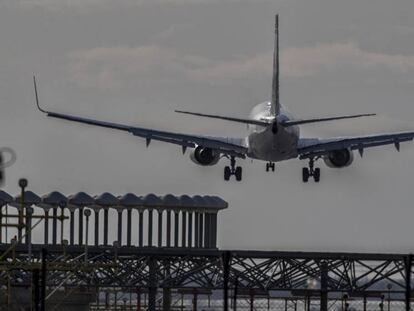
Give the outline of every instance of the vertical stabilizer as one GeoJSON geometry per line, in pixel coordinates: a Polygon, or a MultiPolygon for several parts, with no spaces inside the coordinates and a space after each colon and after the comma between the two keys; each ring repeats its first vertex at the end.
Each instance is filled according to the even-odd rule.
{"type": "Polygon", "coordinates": [[[274,49],[273,68],[272,87],[271,110],[271,114],[274,115],[278,115],[280,109],[280,105],[279,98],[280,97],[279,90],[279,17],[277,14],[275,17],[275,30],[274,49]]]}

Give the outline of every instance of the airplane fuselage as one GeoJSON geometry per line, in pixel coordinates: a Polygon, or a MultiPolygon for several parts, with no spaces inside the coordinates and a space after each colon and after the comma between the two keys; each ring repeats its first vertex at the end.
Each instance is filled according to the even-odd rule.
{"type": "MultiPolygon", "coordinates": [[[[249,125],[249,134],[247,139],[248,149],[248,157],[261,160],[275,162],[281,161],[297,157],[297,149],[299,138],[299,126],[294,126],[288,127],[278,126],[277,131],[273,131],[272,124],[266,127],[255,125],[249,125]]],[[[273,121],[275,117],[271,113],[270,108],[271,106],[269,102],[265,102],[255,106],[252,110],[250,116],[252,119],[259,120],[269,120],[273,121]]],[[[291,114],[281,105],[279,114],[276,116],[277,122],[286,121],[291,119],[291,114]]]]}

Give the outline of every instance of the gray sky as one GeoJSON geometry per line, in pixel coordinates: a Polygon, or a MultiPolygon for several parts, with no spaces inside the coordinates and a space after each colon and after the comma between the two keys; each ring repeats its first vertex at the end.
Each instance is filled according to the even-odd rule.
{"type": "Polygon", "coordinates": [[[302,127],[303,136],[341,136],[414,129],[414,2],[410,0],[281,0],[277,1],[137,0],[0,0],[0,146],[11,146],[18,152],[18,162],[8,170],[6,190],[15,193],[18,177],[29,177],[31,190],[41,193],[58,190],[68,194],[83,190],[92,194],[105,192],[217,194],[229,201],[230,207],[220,218],[220,245],[224,248],[249,248],[253,249],[405,252],[414,250],[413,233],[414,206],[412,199],[414,145],[405,143],[400,154],[390,147],[367,150],[362,160],[357,155],[352,167],[341,170],[328,169],[321,161],[322,179],[321,184],[301,184],[301,167],[307,163],[295,160],[277,165],[276,174],[265,174],[264,163],[243,161],[244,179],[241,183],[222,181],[224,161],[212,168],[197,167],[175,146],[154,142],[146,150],[144,141],[120,132],[80,125],[46,118],[35,110],[31,74],[37,73],[41,103],[48,109],[130,124],[184,132],[216,135],[245,136],[245,127],[220,121],[205,120],[174,114],[174,108],[244,117],[255,104],[270,99],[274,13],[281,14],[281,100],[298,118],[357,113],[376,112],[380,117],[302,127]]]}

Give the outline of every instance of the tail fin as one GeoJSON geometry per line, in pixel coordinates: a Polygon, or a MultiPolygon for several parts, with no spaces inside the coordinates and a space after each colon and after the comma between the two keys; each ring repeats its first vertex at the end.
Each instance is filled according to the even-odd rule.
{"type": "Polygon", "coordinates": [[[273,67],[272,88],[271,109],[271,113],[272,115],[276,115],[279,113],[280,109],[280,104],[279,100],[280,96],[279,91],[279,17],[277,14],[275,17],[275,31],[274,50],[273,67]]]}

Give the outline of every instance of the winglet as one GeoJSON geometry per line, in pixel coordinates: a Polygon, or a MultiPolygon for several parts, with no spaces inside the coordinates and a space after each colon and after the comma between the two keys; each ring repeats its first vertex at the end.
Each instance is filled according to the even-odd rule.
{"type": "Polygon", "coordinates": [[[41,108],[39,104],[38,94],[37,89],[36,78],[34,74],[33,76],[33,80],[34,86],[35,96],[37,108],[42,112],[44,113],[48,113],[48,112],[41,108]]]}

